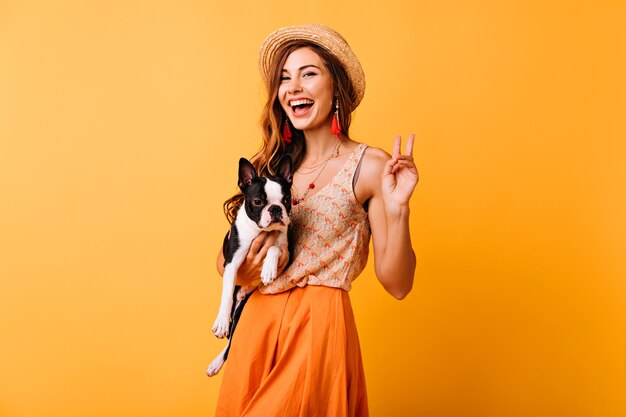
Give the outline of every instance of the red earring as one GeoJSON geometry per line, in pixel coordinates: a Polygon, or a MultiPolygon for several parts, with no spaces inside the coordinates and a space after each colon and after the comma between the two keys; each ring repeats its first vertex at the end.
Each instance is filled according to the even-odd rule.
{"type": "Polygon", "coordinates": [[[289,125],[289,121],[287,117],[285,117],[283,125],[282,134],[283,139],[285,143],[291,143],[292,133],[289,125]]]}
{"type": "Polygon", "coordinates": [[[331,130],[332,135],[337,135],[338,139],[342,139],[341,126],[339,120],[339,103],[337,98],[336,105],[336,110],[333,116],[331,130]]]}

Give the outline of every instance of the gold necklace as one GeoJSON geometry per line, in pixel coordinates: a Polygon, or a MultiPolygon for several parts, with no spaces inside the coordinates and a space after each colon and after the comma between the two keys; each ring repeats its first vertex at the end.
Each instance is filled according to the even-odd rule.
{"type": "Polygon", "coordinates": [[[311,167],[300,167],[298,170],[298,172],[302,175],[306,175],[314,172],[321,166],[326,162],[326,160],[322,160],[321,162],[311,167]]]}
{"type": "MultiPolygon", "coordinates": [[[[338,140],[334,150],[330,156],[321,163],[315,166],[315,169],[307,172],[306,174],[309,174],[315,171],[317,167],[322,166],[320,170],[313,181],[309,184],[302,196],[298,198],[297,189],[292,185],[292,193],[294,196],[292,200],[292,205],[297,205],[304,201],[306,197],[311,190],[315,188],[315,183],[321,174],[324,170],[330,159],[335,158],[339,155],[339,151],[341,144],[341,140],[338,140]]],[[[302,175],[304,173],[297,172],[302,175]]]]}

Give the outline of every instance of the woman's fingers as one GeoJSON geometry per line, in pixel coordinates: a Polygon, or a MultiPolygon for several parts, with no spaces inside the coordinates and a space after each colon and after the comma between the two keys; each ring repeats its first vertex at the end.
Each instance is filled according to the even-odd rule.
{"type": "Polygon", "coordinates": [[[263,231],[253,240],[247,254],[246,260],[253,263],[257,264],[261,260],[262,260],[270,246],[271,246],[276,239],[274,232],[267,232],[263,231]]]}
{"type": "Polygon", "coordinates": [[[413,152],[413,147],[415,135],[414,133],[411,133],[408,138],[405,147],[405,155],[400,155],[401,143],[401,135],[397,135],[394,139],[393,149],[392,153],[392,157],[405,156],[411,156],[412,158],[413,152]]]}
{"type": "Polygon", "coordinates": [[[397,160],[395,156],[393,157],[387,161],[383,169],[383,175],[387,175],[392,173],[394,165],[397,163],[397,160]]]}
{"type": "Polygon", "coordinates": [[[394,163],[398,161],[413,161],[413,157],[410,155],[398,155],[394,157],[389,161],[393,161],[394,163]]]}
{"type": "MultiPolygon", "coordinates": [[[[274,231],[270,232],[262,232],[252,241],[245,261],[241,266],[237,276],[237,285],[249,285],[258,286],[260,282],[260,276],[262,269],[264,260],[270,247],[275,246],[277,239],[280,235],[280,231],[274,231]]],[[[279,246],[281,251],[278,263],[278,271],[282,273],[288,262],[289,256],[287,244],[279,246]]]]}
{"type": "Polygon", "coordinates": [[[398,155],[398,156],[391,158],[387,163],[384,168],[384,173],[394,173],[398,167],[403,166],[415,166],[413,161],[413,157],[409,155],[398,155]]]}
{"type": "Polygon", "coordinates": [[[276,240],[279,232],[277,231],[273,231],[271,232],[264,232],[266,236],[262,245],[258,252],[254,258],[254,263],[258,263],[262,262],[266,255],[270,247],[274,246],[276,240]]]}
{"type": "Polygon", "coordinates": [[[255,258],[259,251],[266,237],[267,233],[268,232],[261,232],[252,242],[247,254],[246,259],[247,261],[251,261],[255,258]]]}
{"type": "Polygon", "coordinates": [[[400,155],[401,143],[401,137],[402,136],[398,135],[394,138],[394,141],[392,155],[394,157],[398,155],[400,155]]]}
{"type": "Polygon", "coordinates": [[[406,150],[405,154],[411,156],[412,158],[413,152],[413,146],[415,135],[414,133],[411,133],[408,138],[406,146],[406,150]]]}

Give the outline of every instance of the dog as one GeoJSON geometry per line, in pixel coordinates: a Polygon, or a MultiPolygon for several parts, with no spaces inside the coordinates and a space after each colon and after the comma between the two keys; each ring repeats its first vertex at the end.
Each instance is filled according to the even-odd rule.
{"type": "Polygon", "coordinates": [[[238,269],[246,257],[252,241],[263,231],[279,230],[279,234],[274,246],[270,247],[263,262],[260,282],[268,286],[276,277],[281,245],[289,247],[288,242],[289,215],[291,208],[291,188],[293,177],[291,156],[287,154],[279,159],[275,176],[258,176],[256,169],[247,159],[241,158],[239,162],[238,185],[244,196],[244,203],[238,210],[229,232],[224,239],[223,252],[225,258],[221,301],[217,317],[211,330],[219,338],[229,337],[227,345],[207,368],[207,376],[214,376],[219,372],[227,358],[232,336],[244,305],[256,287],[244,288],[235,285],[238,269]]]}

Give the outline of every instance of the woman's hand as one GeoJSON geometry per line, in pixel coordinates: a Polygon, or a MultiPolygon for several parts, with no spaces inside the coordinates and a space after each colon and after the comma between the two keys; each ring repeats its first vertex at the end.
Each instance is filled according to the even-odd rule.
{"type": "MultiPolygon", "coordinates": [[[[237,273],[236,285],[247,287],[250,286],[259,286],[261,279],[261,273],[264,259],[270,247],[275,246],[279,231],[273,231],[271,232],[261,232],[252,242],[250,248],[244,261],[240,267],[237,273]]],[[[278,264],[277,270],[279,275],[283,271],[288,261],[289,255],[287,245],[280,247],[281,253],[278,264]]]]}
{"type": "Polygon", "coordinates": [[[401,135],[396,136],[394,141],[392,158],[386,164],[382,173],[382,185],[383,199],[386,209],[394,211],[400,210],[404,207],[408,207],[408,202],[419,179],[418,171],[413,161],[412,151],[415,134],[410,134],[406,146],[406,154],[400,155],[401,143],[401,135]]]}

